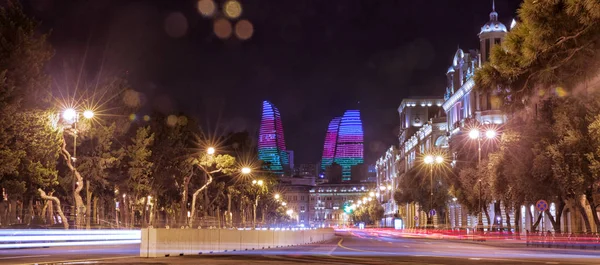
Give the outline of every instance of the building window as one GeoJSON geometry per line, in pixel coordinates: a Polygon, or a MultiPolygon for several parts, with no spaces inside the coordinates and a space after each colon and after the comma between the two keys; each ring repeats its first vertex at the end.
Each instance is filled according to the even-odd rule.
{"type": "Polygon", "coordinates": [[[500,44],[501,40],[500,38],[495,38],[494,40],[494,44],[500,44]]]}
{"type": "Polygon", "coordinates": [[[305,206],[300,206],[300,210],[303,211],[305,211],[305,206]]]}
{"type": "Polygon", "coordinates": [[[293,196],[293,201],[297,201],[297,196],[293,196]]]}
{"type": "Polygon", "coordinates": [[[304,201],[305,197],[303,196],[301,196],[301,201],[304,201]]]}

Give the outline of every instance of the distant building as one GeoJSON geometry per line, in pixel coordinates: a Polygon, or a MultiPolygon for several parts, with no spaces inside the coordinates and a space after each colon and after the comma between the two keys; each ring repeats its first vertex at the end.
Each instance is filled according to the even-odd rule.
{"type": "Polygon", "coordinates": [[[347,110],[341,118],[339,117],[334,118],[330,123],[326,134],[321,165],[324,171],[334,162],[342,166],[342,171],[343,181],[350,181],[351,167],[358,164],[363,163],[364,159],[363,132],[362,123],[359,110],[347,110]]]}
{"type": "Polygon", "coordinates": [[[294,151],[292,150],[287,150],[288,157],[289,163],[289,173],[292,174],[290,173],[294,172],[295,166],[294,161],[294,151]]]}
{"type": "Polygon", "coordinates": [[[377,181],[377,173],[376,166],[374,165],[369,165],[368,168],[367,178],[366,182],[371,182],[376,183],[377,181]]]}
{"type": "Polygon", "coordinates": [[[289,157],[286,148],[284,137],[283,127],[279,110],[271,103],[265,100],[263,103],[261,123],[260,125],[258,143],[258,155],[259,159],[269,164],[269,169],[273,171],[274,173],[282,175],[289,170],[290,163],[289,162],[289,157]]]}
{"type": "MultiPolygon", "coordinates": [[[[400,128],[399,143],[399,147],[395,153],[394,150],[388,150],[378,166],[380,181],[385,185],[385,190],[388,191],[387,185],[395,186],[405,175],[410,170],[417,165],[418,160],[422,159],[423,155],[430,151],[444,149],[448,148],[447,127],[445,113],[441,107],[444,99],[438,98],[409,98],[402,101],[398,110],[401,124],[400,128]],[[395,170],[397,175],[395,182],[393,180],[393,172],[388,170],[395,170]]],[[[388,192],[384,199],[386,209],[385,224],[388,225],[392,218],[392,212],[396,212],[394,208],[398,208],[397,212],[405,227],[411,227],[422,226],[427,219],[425,215],[425,210],[420,205],[413,203],[401,205],[395,205],[392,197],[394,193],[388,192]]],[[[436,215],[433,220],[436,225],[438,216],[436,215]]]]}
{"type": "Polygon", "coordinates": [[[335,184],[328,183],[313,187],[309,190],[310,198],[310,206],[311,212],[309,213],[310,227],[333,227],[338,226],[351,225],[351,219],[349,214],[345,213],[343,208],[344,204],[350,204],[355,203],[363,198],[367,198],[370,192],[375,190],[375,183],[371,183],[357,184],[349,183],[335,184]]]}
{"type": "Polygon", "coordinates": [[[363,163],[355,165],[354,164],[351,168],[351,183],[357,183],[366,182],[368,175],[368,166],[363,163]]]}
{"type": "MultiPolygon", "coordinates": [[[[304,227],[309,227],[309,214],[310,210],[309,199],[309,190],[314,187],[314,178],[312,182],[313,183],[296,180],[289,183],[285,182],[281,184],[282,194],[281,193],[282,198],[286,203],[286,208],[293,210],[292,219],[296,221],[299,226],[304,227]]],[[[288,179],[293,179],[291,178],[285,178],[288,179]]],[[[305,179],[299,179],[302,180],[307,180],[305,179]]]]}
{"type": "Polygon", "coordinates": [[[305,177],[309,176],[314,177],[318,177],[320,169],[318,164],[300,164],[300,165],[294,168],[294,175],[302,177],[305,177]]]}
{"type": "Polygon", "coordinates": [[[377,185],[381,191],[381,195],[379,199],[384,209],[384,217],[381,223],[381,226],[386,227],[394,227],[394,220],[398,214],[398,206],[394,199],[394,193],[398,186],[398,175],[399,171],[398,166],[400,159],[397,148],[395,146],[391,146],[382,157],[379,158],[376,163],[377,179],[377,185]]]}
{"type": "Polygon", "coordinates": [[[341,117],[336,117],[330,121],[326,134],[324,144],[322,157],[321,164],[321,168],[323,172],[332,164],[335,157],[335,153],[336,149],[338,133],[339,133],[339,128],[341,117]]]}
{"type": "Polygon", "coordinates": [[[327,183],[341,183],[343,178],[341,165],[337,164],[338,163],[334,163],[327,167],[327,168],[325,172],[325,178],[327,181],[327,183]]]}

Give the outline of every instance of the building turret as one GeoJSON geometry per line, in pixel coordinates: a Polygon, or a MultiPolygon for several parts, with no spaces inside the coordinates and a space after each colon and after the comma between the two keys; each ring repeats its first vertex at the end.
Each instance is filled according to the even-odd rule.
{"type": "Polygon", "coordinates": [[[490,21],[483,25],[479,34],[480,44],[480,51],[482,55],[482,63],[485,63],[489,59],[491,51],[495,45],[500,44],[503,40],[507,32],[506,26],[502,23],[498,21],[498,14],[495,10],[495,1],[493,1],[492,7],[492,11],[489,16],[490,16],[490,21]]]}

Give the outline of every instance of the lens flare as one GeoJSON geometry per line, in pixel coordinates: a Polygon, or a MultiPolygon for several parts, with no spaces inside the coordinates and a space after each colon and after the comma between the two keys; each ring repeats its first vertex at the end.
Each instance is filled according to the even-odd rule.
{"type": "Polygon", "coordinates": [[[210,17],[214,15],[216,8],[216,6],[213,0],[199,0],[197,4],[197,8],[201,15],[205,17],[210,17]]]}
{"type": "Polygon", "coordinates": [[[234,0],[230,0],[225,3],[223,9],[224,13],[228,18],[232,19],[236,19],[241,15],[242,11],[242,7],[240,3],[238,1],[234,0]]]}

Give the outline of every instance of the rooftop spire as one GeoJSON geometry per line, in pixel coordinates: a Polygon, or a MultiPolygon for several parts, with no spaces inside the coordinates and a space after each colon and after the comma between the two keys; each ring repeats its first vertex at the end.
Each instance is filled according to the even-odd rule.
{"type": "Polygon", "coordinates": [[[492,0],[492,12],[490,14],[490,21],[497,21],[498,19],[498,14],[495,10],[495,0],[492,0]]]}

